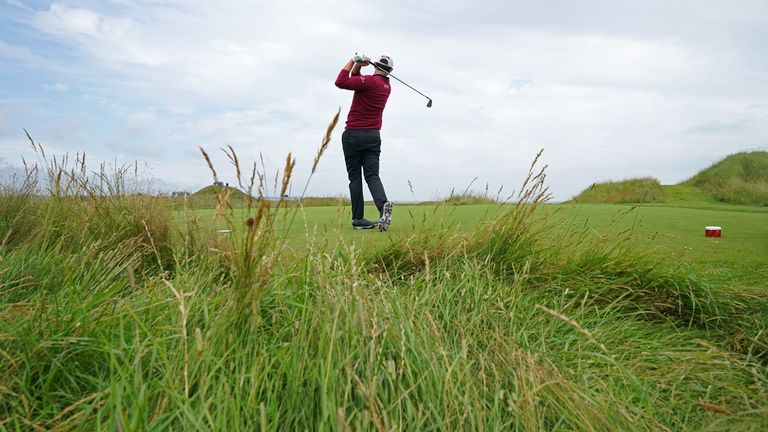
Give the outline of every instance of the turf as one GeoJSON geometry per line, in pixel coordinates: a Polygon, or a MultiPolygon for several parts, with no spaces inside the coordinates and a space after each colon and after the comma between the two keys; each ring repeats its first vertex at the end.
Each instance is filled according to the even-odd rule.
{"type": "MultiPolygon", "coordinates": [[[[651,204],[640,205],[560,204],[543,206],[541,210],[557,214],[558,224],[561,228],[583,226],[596,236],[606,235],[614,236],[623,231],[632,230],[634,241],[641,247],[666,257],[673,263],[691,267],[702,274],[726,280],[751,280],[763,286],[768,286],[768,271],[765,265],[768,260],[768,229],[765,222],[768,218],[768,209],[761,207],[711,205],[706,203],[695,204],[687,201],[680,206],[651,204]],[[704,226],[717,225],[723,227],[723,238],[704,237],[704,226]]],[[[349,221],[350,207],[307,207],[300,210],[297,220],[289,227],[288,221],[279,221],[276,227],[280,235],[287,235],[290,246],[300,251],[311,241],[319,240],[346,245],[354,244],[361,249],[378,248],[428,228],[467,234],[476,230],[477,226],[489,223],[509,206],[502,205],[395,205],[394,223],[389,232],[381,233],[375,230],[353,230],[349,221]]],[[[213,221],[214,210],[196,210],[196,215],[203,221],[213,221]]],[[[375,207],[366,206],[366,215],[377,214],[375,207]]],[[[236,210],[244,222],[247,217],[245,210],[236,210]]],[[[180,211],[176,213],[177,221],[184,216],[180,211]]]]}

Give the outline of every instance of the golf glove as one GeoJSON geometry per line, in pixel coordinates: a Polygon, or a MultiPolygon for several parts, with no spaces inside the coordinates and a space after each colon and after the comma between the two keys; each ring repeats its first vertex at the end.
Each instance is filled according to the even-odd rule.
{"type": "Polygon", "coordinates": [[[367,58],[364,54],[356,53],[355,53],[353,57],[353,60],[357,63],[363,62],[367,60],[367,58]]]}

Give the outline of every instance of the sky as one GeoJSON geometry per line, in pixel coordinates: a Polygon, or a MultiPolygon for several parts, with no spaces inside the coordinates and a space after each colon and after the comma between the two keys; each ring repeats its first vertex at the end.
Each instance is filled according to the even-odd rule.
{"type": "Polygon", "coordinates": [[[554,201],[566,200],[594,182],[652,175],[666,185],[682,181],[726,155],[739,151],[768,149],[768,2],[761,0],[528,1],[506,0],[345,1],[177,0],[0,0],[0,171],[11,172],[35,156],[22,128],[26,128],[51,156],[86,152],[92,170],[101,162],[116,164],[139,162],[159,190],[195,190],[213,181],[198,147],[207,149],[222,180],[234,183],[234,172],[221,149],[231,144],[245,167],[262,160],[269,177],[280,171],[289,152],[297,159],[292,191],[296,195],[306,183],[317,148],[332,116],[341,108],[341,122],[309,185],[308,196],[335,196],[348,193],[340,136],[353,94],[333,86],[337,73],[355,52],[393,57],[396,76],[433,98],[433,108],[427,108],[425,99],[394,80],[382,127],[381,177],[391,200],[430,200],[466,189],[512,192],[519,187],[534,156],[541,148],[554,201]]]}

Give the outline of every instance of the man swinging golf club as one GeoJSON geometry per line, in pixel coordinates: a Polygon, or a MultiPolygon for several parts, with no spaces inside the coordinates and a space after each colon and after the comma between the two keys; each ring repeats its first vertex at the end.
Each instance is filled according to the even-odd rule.
{"type": "Polygon", "coordinates": [[[382,124],[382,114],[391,91],[388,74],[392,71],[393,61],[389,56],[383,55],[374,62],[375,70],[374,75],[361,75],[360,70],[371,63],[370,58],[356,54],[353,58],[349,60],[340,72],[335,82],[336,86],[342,89],[353,90],[354,94],[342,139],[345,160],[349,181],[349,186],[352,209],[352,226],[356,229],[369,229],[378,227],[380,231],[385,231],[390,227],[393,204],[389,202],[379,176],[379,165],[381,149],[380,131],[382,124]],[[363,175],[380,215],[379,222],[373,222],[364,218],[364,204],[362,182],[363,175]]]}

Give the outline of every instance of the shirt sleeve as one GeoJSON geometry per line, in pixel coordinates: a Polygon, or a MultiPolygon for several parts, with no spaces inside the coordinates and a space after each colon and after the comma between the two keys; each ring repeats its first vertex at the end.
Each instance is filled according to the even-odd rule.
{"type": "Polygon", "coordinates": [[[357,75],[350,75],[350,71],[342,69],[337,78],[335,84],[338,88],[350,90],[366,90],[374,87],[374,82],[371,76],[357,75]]]}

